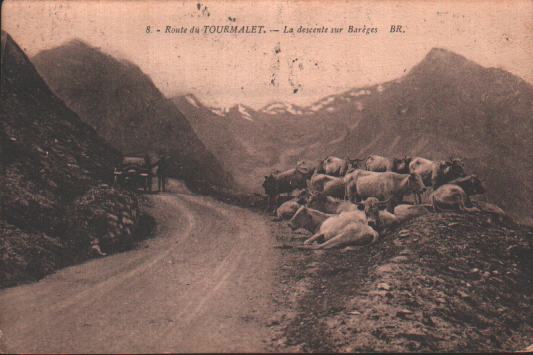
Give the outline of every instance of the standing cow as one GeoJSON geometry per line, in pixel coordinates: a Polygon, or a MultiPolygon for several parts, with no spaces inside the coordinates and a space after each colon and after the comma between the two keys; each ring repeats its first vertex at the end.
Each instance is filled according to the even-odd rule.
{"type": "Polygon", "coordinates": [[[345,177],[336,177],[324,174],[314,174],[311,178],[308,184],[309,191],[312,193],[322,192],[323,194],[337,198],[344,199],[345,197],[345,177]]]}
{"type": "Polygon", "coordinates": [[[273,173],[265,177],[265,179],[262,185],[268,198],[268,210],[273,210],[277,205],[277,199],[279,195],[284,193],[289,194],[296,189],[304,189],[306,186],[306,178],[307,174],[297,169],[290,169],[286,171],[277,173],[273,173]]]}
{"type": "Polygon", "coordinates": [[[409,165],[409,172],[419,174],[422,178],[426,186],[432,186],[434,190],[440,186],[452,180],[465,176],[463,164],[460,159],[451,159],[447,161],[434,161],[423,158],[415,157],[409,165]]]}
{"type": "Polygon", "coordinates": [[[389,200],[387,210],[392,213],[394,206],[402,201],[404,195],[413,194],[418,194],[426,189],[420,176],[416,174],[401,174],[390,172],[379,173],[377,172],[361,172],[356,176],[348,181],[346,189],[348,193],[347,199],[357,201],[371,197],[375,197],[381,200],[389,200]]]}
{"type": "Polygon", "coordinates": [[[369,171],[378,172],[394,172],[404,174],[409,173],[409,165],[412,159],[410,157],[398,158],[394,158],[392,159],[385,157],[377,155],[370,155],[365,162],[365,169],[369,171]]]}
{"type": "Polygon", "coordinates": [[[333,156],[329,156],[321,162],[317,171],[318,173],[322,173],[331,176],[340,177],[344,176],[350,167],[350,161],[347,159],[343,159],[333,156]]]}

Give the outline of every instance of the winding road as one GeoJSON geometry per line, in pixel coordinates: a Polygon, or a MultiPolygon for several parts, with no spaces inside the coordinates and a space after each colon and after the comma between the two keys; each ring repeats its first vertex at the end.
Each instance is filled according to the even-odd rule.
{"type": "Polygon", "coordinates": [[[270,335],[266,323],[273,310],[272,299],[275,269],[279,256],[274,248],[269,226],[264,217],[244,209],[224,204],[211,198],[182,194],[158,194],[150,197],[153,205],[150,212],[158,221],[157,237],[142,243],[134,250],[98,259],[63,269],[36,283],[0,290],[0,351],[19,353],[89,353],[204,352],[264,352],[270,335]]]}

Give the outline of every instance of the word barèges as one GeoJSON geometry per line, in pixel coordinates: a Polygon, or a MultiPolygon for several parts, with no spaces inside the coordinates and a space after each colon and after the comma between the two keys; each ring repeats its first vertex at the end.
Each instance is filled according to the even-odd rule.
{"type": "Polygon", "coordinates": [[[236,26],[238,25],[232,26],[228,25],[220,26],[211,26],[203,26],[203,34],[213,34],[217,33],[220,34],[224,33],[235,34],[245,34],[262,33],[266,32],[263,25],[259,26],[255,25],[251,26],[247,25],[243,26],[236,26]]]}

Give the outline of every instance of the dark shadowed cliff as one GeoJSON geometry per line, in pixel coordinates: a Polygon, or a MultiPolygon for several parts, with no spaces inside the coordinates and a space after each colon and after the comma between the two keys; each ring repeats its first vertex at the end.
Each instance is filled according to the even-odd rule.
{"type": "Polygon", "coordinates": [[[120,153],[104,142],[90,126],[85,123],[58,98],[53,94],[24,53],[7,33],[2,32],[2,47],[0,133],[0,287],[38,278],[58,268],[87,258],[90,241],[99,237],[103,248],[112,251],[133,241],[140,216],[139,206],[136,197],[129,193],[112,188],[107,185],[112,177],[113,168],[121,159],[120,153]],[[105,218],[110,217],[118,220],[118,216],[127,218],[128,228],[117,222],[112,229],[105,218]],[[98,231],[94,230],[96,219],[100,219],[105,230],[98,231]]]}

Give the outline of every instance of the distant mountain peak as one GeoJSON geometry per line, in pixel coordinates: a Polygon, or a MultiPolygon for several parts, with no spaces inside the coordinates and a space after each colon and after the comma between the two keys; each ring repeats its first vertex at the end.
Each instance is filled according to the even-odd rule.
{"type": "Polygon", "coordinates": [[[428,53],[424,59],[421,62],[428,61],[442,60],[447,61],[452,61],[471,62],[463,56],[447,49],[443,48],[432,48],[428,53]]]}
{"type": "Polygon", "coordinates": [[[63,45],[63,47],[74,47],[86,49],[99,49],[97,48],[92,46],[80,39],[76,38],[70,40],[63,45]]]}
{"type": "Polygon", "coordinates": [[[474,67],[480,67],[479,65],[469,60],[461,55],[446,49],[442,48],[432,48],[427,54],[422,61],[415,66],[411,72],[422,71],[420,70],[443,71],[449,71],[457,68],[474,67]]]}

